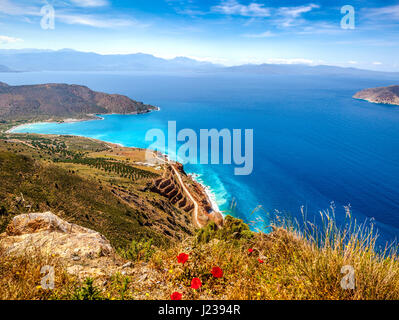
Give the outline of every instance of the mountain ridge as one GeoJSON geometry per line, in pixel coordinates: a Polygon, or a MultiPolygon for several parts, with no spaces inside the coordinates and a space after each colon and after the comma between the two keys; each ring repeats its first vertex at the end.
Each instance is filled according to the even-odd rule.
{"type": "Polygon", "coordinates": [[[351,75],[362,76],[377,75],[381,76],[385,75],[394,76],[399,78],[399,72],[392,72],[368,70],[349,67],[343,67],[324,65],[286,64],[246,64],[235,66],[227,66],[180,56],[170,59],[165,59],[149,54],[144,53],[122,54],[100,54],[93,52],[82,52],[70,49],[62,49],[57,51],[51,50],[25,49],[16,50],[8,49],[0,49],[0,63],[13,70],[30,71],[79,71],[83,72],[96,71],[101,71],[105,72],[110,71],[135,71],[142,72],[146,71],[157,72],[223,72],[269,74],[338,75],[351,75]]]}

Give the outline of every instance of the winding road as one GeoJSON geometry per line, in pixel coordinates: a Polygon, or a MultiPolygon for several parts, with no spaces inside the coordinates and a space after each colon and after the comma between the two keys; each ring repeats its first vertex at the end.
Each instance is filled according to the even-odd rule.
{"type": "Polygon", "coordinates": [[[190,192],[184,183],[180,174],[174,166],[169,163],[171,162],[160,158],[157,153],[154,152],[154,157],[162,162],[171,166],[175,173],[177,177],[182,188],[194,205],[193,219],[198,228],[202,228],[202,224],[199,221],[198,216],[199,206],[197,202],[191,194],[190,192]]]}

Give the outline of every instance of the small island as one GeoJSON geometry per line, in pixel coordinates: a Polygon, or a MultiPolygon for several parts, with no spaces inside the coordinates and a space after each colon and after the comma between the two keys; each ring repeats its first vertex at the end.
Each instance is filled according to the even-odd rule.
{"type": "Polygon", "coordinates": [[[374,103],[394,105],[399,105],[399,85],[393,85],[391,86],[366,89],[358,92],[352,98],[364,100],[374,103]]]}

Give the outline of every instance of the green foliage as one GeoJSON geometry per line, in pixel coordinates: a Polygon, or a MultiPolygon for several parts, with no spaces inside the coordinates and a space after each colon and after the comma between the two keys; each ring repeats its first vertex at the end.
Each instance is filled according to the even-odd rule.
{"type": "Polygon", "coordinates": [[[84,283],[83,286],[76,289],[74,294],[73,297],[74,300],[104,300],[104,299],[101,293],[101,290],[94,285],[94,280],[91,278],[87,278],[84,283]]]}
{"type": "Polygon", "coordinates": [[[248,225],[241,220],[228,215],[225,219],[223,228],[219,229],[214,222],[210,223],[205,227],[200,230],[197,235],[197,242],[202,243],[207,243],[213,239],[228,241],[233,240],[240,240],[244,239],[248,240],[253,237],[253,233],[250,229],[248,225]]]}
{"type": "Polygon", "coordinates": [[[158,174],[145,170],[140,169],[126,164],[114,161],[109,161],[105,159],[101,158],[87,158],[75,157],[72,159],[68,159],[60,160],[60,162],[79,164],[87,165],[94,168],[103,170],[109,173],[115,173],[124,178],[128,178],[133,181],[141,179],[146,179],[158,177],[158,174]]]}
{"type": "Polygon", "coordinates": [[[111,286],[110,290],[115,293],[118,297],[119,301],[120,300],[132,299],[131,293],[129,289],[129,285],[131,282],[130,278],[122,275],[119,273],[117,273],[111,277],[111,286]]]}
{"type": "MultiPolygon", "coordinates": [[[[5,228],[14,215],[29,212],[30,208],[38,212],[53,211],[62,218],[99,232],[107,237],[115,247],[125,247],[134,239],[139,239],[144,237],[153,238],[155,243],[164,242],[163,236],[156,233],[144,224],[146,220],[142,217],[142,210],[137,207],[133,208],[123,203],[107,188],[103,188],[100,182],[76,174],[72,174],[62,167],[34,160],[30,157],[2,150],[0,145],[0,202],[7,210],[8,215],[0,215],[0,232],[3,232],[5,228]],[[125,213],[129,211],[129,217],[125,213]]],[[[15,146],[8,144],[14,151],[15,146]]]]}
{"type": "Polygon", "coordinates": [[[134,261],[143,261],[148,262],[154,253],[155,252],[155,248],[153,245],[153,239],[140,239],[139,241],[133,240],[129,246],[125,249],[121,249],[119,250],[119,254],[126,259],[134,261]]]}

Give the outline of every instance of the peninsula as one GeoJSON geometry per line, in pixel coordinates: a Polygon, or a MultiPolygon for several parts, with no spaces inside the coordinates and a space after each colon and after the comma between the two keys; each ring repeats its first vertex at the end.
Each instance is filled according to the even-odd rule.
{"type": "Polygon", "coordinates": [[[125,114],[136,114],[145,113],[157,109],[157,107],[133,100],[125,96],[117,94],[109,94],[93,91],[85,86],[62,84],[47,84],[33,85],[11,86],[5,83],[0,82],[0,120],[4,121],[11,120],[59,120],[72,117],[78,119],[89,119],[94,118],[93,114],[108,114],[112,113],[125,114]]]}
{"type": "Polygon", "coordinates": [[[374,103],[394,105],[399,105],[399,85],[393,85],[386,87],[379,87],[375,88],[365,89],[356,93],[353,98],[364,100],[374,103]]]}

